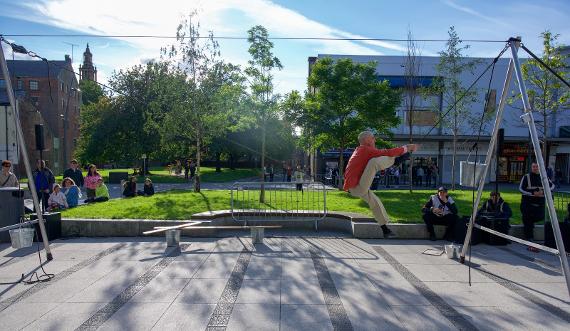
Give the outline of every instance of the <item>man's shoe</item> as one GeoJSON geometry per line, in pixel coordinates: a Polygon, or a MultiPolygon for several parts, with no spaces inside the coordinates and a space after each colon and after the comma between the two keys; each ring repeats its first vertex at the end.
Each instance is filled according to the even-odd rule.
{"type": "Polygon", "coordinates": [[[429,240],[432,241],[436,241],[437,239],[435,233],[430,233],[429,236],[429,240]]]}
{"type": "Polygon", "coordinates": [[[410,157],[410,152],[407,152],[403,154],[402,155],[395,158],[393,166],[397,167],[403,163],[404,161],[409,159],[410,157]]]}
{"type": "Polygon", "coordinates": [[[383,233],[385,239],[393,239],[397,237],[397,236],[394,232],[390,231],[383,233]]]}

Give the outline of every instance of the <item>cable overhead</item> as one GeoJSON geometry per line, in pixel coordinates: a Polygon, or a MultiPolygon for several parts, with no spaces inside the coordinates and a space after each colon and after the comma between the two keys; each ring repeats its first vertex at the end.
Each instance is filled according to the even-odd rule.
{"type": "Polygon", "coordinates": [[[426,134],[422,136],[422,140],[428,137],[432,130],[438,126],[441,122],[452,110],[456,108],[457,104],[463,100],[467,95],[468,93],[485,74],[492,68],[499,59],[505,52],[508,48],[507,44],[500,53],[493,60],[486,68],[465,91],[455,102],[438,120],[430,129],[426,134]]]}
{"type": "Polygon", "coordinates": [[[538,57],[532,52],[522,44],[521,43],[521,48],[524,50],[533,58],[543,66],[560,80],[568,87],[570,88],[570,83],[567,81],[561,76],[556,72],[541,59],[538,57]]]}
{"type": "MultiPolygon", "coordinates": [[[[55,37],[64,38],[114,38],[153,39],[176,39],[180,37],[172,35],[115,35],[93,34],[3,34],[7,37],[32,37],[51,38],[55,37]]],[[[447,39],[412,39],[382,38],[348,37],[269,37],[268,40],[311,40],[334,41],[376,41],[399,42],[415,41],[420,42],[447,42],[447,39]]],[[[467,39],[464,39],[459,42],[482,43],[504,43],[508,40],[467,39]]],[[[234,36],[212,36],[213,39],[228,40],[248,40],[248,37],[234,36]]],[[[192,38],[201,39],[209,39],[211,36],[200,36],[192,38]]]]}

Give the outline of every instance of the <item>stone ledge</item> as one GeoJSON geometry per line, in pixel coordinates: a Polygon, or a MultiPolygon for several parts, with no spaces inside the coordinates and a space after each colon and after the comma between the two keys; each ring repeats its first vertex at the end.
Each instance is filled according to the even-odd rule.
{"type": "MultiPolygon", "coordinates": [[[[138,219],[62,219],[62,236],[67,237],[81,236],[90,237],[125,236],[143,236],[143,232],[151,230],[156,226],[174,226],[184,224],[189,220],[160,220],[138,219]]],[[[318,221],[318,228],[324,230],[338,230],[352,234],[356,238],[383,238],[380,226],[369,217],[354,213],[329,213],[325,219],[318,221]]],[[[405,224],[391,223],[390,227],[400,239],[427,239],[428,235],[424,224],[405,224]]],[[[249,220],[248,224],[253,225],[258,224],[281,225],[285,228],[294,228],[313,229],[315,220],[298,220],[287,220],[281,221],[277,220],[263,221],[249,220]]],[[[235,225],[236,221],[231,218],[231,212],[228,216],[228,211],[217,211],[211,213],[210,217],[199,218],[193,215],[192,220],[210,220],[212,226],[235,225]]],[[[209,229],[199,229],[201,230],[183,231],[185,236],[196,236],[200,237],[220,235],[225,230],[209,229]]],[[[511,225],[510,234],[522,238],[522,225],[511,225]]],[[[535,239],[544,240],[544,230],[542,225],[536,225],[535,230],[535,239]]],[[[437,237],[443,236],[444,226],[435,226],[437,237]]],[[[163,236],[163,233],[157,233],[156,236],[163,236]]]]}

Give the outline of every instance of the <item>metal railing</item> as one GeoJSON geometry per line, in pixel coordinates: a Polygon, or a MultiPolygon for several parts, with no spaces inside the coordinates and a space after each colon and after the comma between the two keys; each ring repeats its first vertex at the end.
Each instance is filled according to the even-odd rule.
{"type": "Polygon", "coordinates": [[[318,230],[318,222],[326,217],[327,212],[326,203],[326,186],[321,182],[310,182],[306,181],[302,183],[290,182],[242,182],[234,183],[231,190],[231,214],[234,221],[244,222],[245,226],[249,222],[253,221],[257,222],[278,221],[312,221],[316,230],[318,230]],[[262,187],[264,192],[262,197],[262,187]]]}
{"type": "Polygon", "coordinates": [[[559,221],[563,220],[567,217],[569,217],[568,212],[568,206],[570,203],[570,192],[566,191],[555,191],[553,192],[554,198],[554,203],[555,207],[558,217],[559,221]]]}

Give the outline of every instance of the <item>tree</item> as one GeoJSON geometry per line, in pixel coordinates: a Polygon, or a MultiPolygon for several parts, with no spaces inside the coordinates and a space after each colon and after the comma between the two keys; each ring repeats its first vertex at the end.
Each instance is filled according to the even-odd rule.
{"type": "Polygon", "coordinates": [[[199,23],[193,23],[192,19],[196,17],[195,11],[179,25],[177,31],[177,43],[163,50],[163,54],[171,61],[172,65],[180,69],[188,76],[184,89],[184,96],[179,104],[175,106],[175,110],[167,115],[164,128],[167,138],[195,142],[196,164],[195,191],[200,192],[200,168],[202,153],[206,143],[213,137],[221,134],[228,123],[228,117],[232,109],[228,107],[226,96],[235,96],[232,89],[227,86],[240,86],[242,82],[241,76],[237,67],[223,62],[220,56],[219,45],[214,39],[211,30],[206,38],[201,37],[199,23]]]}
{"type": "MultiPolygon", "coordinates": [[[[548,133],[549,125],[549,120],[555,120],[557,114],[567,109],[569,105],[570,95],[569,89],[556,77],[551,73],[535,59],[530,59],[521,65],[522,73],[527,85],[527,89],[532,109],[536,111],[542,116],[543,152],[543,157],[547,166],[549,153],[548,138],[553,135],[548,133]]],[[[543,40],[543,53],[540,59],[547,65],[564,78],[567,76],[566,70],[567,66],[565,62],[568,57],[559,52],[559,45],[557,41],[559,34],[553,34],[551,31],[547,30],[540,35],[543,40]]],[[[553,128],[556,126],[553,121],[553,128]]]]}
{"type": "Polygon", "coordinates": [[[162,154],[160,129],[165,115],[170,111],[180,98],[176,93],[181,77],[178,73],[170,71],[165,63],[150,63],[143,65],[139,65],[114,73],[108,82],[113,91],[113,95],[100,97],[97,102],[87,104],[82,107],[80,137],[78,155],[83,162],[93,162],[102,163],[115,162],[131,166],[136,164],[144,153],[151,158],[162,154]]]}
{"type": "Polygon", "coordinates": [[[440,95],[444,104],[452,107],[452,116],[451,120],[443,120],[441,123],[451,129],[453,137],[452,172],[451,171],[452,189],[455,189],[456,176],[457,142],[462,123],[474,123],[474,116],[471,112],[469,106],[471,103],[475,102],[478,92],[473,89],[468,91],[463,85],[462,74],[467,71],[472,73],[478,61],[468,60],[463,56],[463,52],[470,47],[467,45],[461,46],[461,41],[455,29],[452,25],[448,32],[449,38],[446,43],[446,48],[439,53],[440,57],[439,63],[436,66],[438,77],[434,81],[429,91],[430,94],[440,95]]]}
{"type": "MultiPolygon", "coordinates": [[[[413,137],[414,115],[417,104],[417,98],[421,96],[421,79],[420,75],[421,69],[421,53],[418,44],[414,39],[411,30],[408,30],[407,51],[405,61],[405,66],[404,75],[405,79],[404,94],[404,102],[407,113],[407,121],[409,133],[409,143],[413,144],[413,137]]],[[[410,158],[408,173],[409,177],[409,189],[411,194],[413,187],[413,157],[410,158]]]]}
{"type": "Polygon", "coordinates": [[[372,62],[365,64],[353,63],[351,59],[340,59],[336,62],[329,58],[318,59],[308,79],[309,85],[315,92],[306,94],[306,105],[303,111],[308,112],[301,117],[307,118],[314,133],[319,146],[331,148],[336,147],[340,148],[339,171],[341,180],[339,185],[342,189],[342,183],[344,164],[343,151],[351,144],[356,143],[358,133],[366,129],[371,129],[380,134],[390,134],[389,129],[399,124],[399,119],[396,115],[396,107],[401,103],[400,92],[390,87],[388,81],[378,81],[376,74],[376,64],[372,62]]]}
{"type": "MultiPolygon", "coordinates": [[[[248,49],[251,58],[248,62],[249,66],[246,68],[245,72],[250,79],[251,106],[257,116],[261,130],[261,166],[262,172],[261,177],[262,184],[265,180],[264,174],[266,151],[266,127],[267,121],[275,116],[277,109],[278,96],[274,94],[273,77],[274,70],[281,70],[282,66],[281,61],[272,53],[273,44],[268,38],[268,33],[264,26],[258,25],[248,30],[248,41],[250,45],[248,49]]],[[[264,186],[262,185],[260,195],[260,202],[264,202],[264,186]]]]}
{"type": "Polygon", "coordinates": [[[92,103],[96,103],[100,98],[104,96],[104,92],[100,85],[93,81],[84,79],[79,82],[79,89],[81,90],[82,98],[82,103],[85,105],[92,103]]]}

